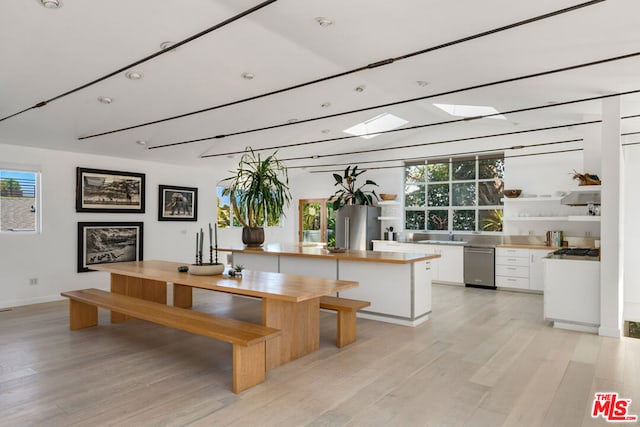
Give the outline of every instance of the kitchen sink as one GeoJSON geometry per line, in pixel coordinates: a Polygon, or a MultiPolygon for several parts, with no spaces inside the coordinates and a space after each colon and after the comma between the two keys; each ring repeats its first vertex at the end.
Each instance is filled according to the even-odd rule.
{"type": "Polygon", "coordinates": [[[420,240],[414,243],[435,244],[456,245],[464,245],[468,243],[467,241],[463,241],[459,240],[460,241],[442,240],[420,240]]]}

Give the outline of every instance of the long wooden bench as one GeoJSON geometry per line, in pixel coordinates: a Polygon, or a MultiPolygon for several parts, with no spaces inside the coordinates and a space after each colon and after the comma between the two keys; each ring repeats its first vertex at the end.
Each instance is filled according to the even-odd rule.
{"type": "Polygon", "coordinates": [[[98,307],[118,312],[128,316],[227,342],[233,344],[233,392],[238,393],[264,381],[266,374],[266,341],[281,334],[280,330],[264,326],[190,310],[96,289],[79,290],[64,292],[60,295],[70,298],[70,329],[75,330],[98,325],[98,307]]]}
{"type": "Polygon", "coordinates": [[[370,306],[371,302],[365,301],[328,296],[322,296],[320,299],[320,308],[324,309],[337,311],[337,346],[342,347],[348,345],[356,340],[356,312],[361,309],[370,306]]]}

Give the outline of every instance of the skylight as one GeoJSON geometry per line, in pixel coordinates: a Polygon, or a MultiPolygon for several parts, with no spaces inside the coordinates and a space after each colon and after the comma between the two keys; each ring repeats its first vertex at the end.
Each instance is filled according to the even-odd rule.
{"type": "Polygon", "coordinates": [[[342,131],[355,136],[359,136],[365,139],[370,139],[380,135],[377,133],[395,129],[409,122],[408,121],[389,113],[384,113],[374,117],[342,131]]]}
{"type": "Polygon", "coordinates": [[[506,117],[493,107],[489,106],[456,105],[452,104],[432,104],[436,107],[444,111],[453,116],[460,117],[472,117],[483,116],[492,114],[496,114],[496,115],[485,118],[506,120],[506,117]]]}

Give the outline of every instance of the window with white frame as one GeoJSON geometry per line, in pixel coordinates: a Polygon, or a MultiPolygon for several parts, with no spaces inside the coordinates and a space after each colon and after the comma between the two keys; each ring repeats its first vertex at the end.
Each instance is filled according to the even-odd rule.
{"type": "Polygon", "coordinates": [[[504,155],[499,155],[475,156],[434,159],[419,163],[406,163],[405,168],[405,230],[443,231],[502,232],[503,197],[504,155]]]}
{"type": "Polygon", "coordinates": [[[40,226],[39,202],[40,196],[40,173],[37,171],[19,170],[0,167],[0,232],[4,233],[25,232],[39,232],[40,226]]]}

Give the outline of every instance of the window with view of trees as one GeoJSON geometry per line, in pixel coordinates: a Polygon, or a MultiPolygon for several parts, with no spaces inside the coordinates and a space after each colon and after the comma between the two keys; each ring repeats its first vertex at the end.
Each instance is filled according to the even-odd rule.
{"type": "Polygon", "coordinates": [[[498,232],[502,231],[502,218],[503,210],[502,201],[504,185],[504,156],[475,156],[473,157],[437,159],[418,164],[406,164],[405,169],[405,230],[451,231],[471,231],[498,232]]]}
{"type": "Polygon", "coordinates": [[[39,196],[39,172],[0,169],[0,232],[34,232],[39,231],[39,208],[38,204],[39,196]]]}
{"type": "MultiPolygon", "coordinates": [[[[242,225],[235,216],[231,204],[230,195],[222,195],[226,187],[219,186],[216,188],[217,192],[217,210],[218,226],[219,228],[238,227],[242,227],[242,225]]],[[[282,221],[272,221],[268,220],[267,226],[280,226],[282,221]]]]}

